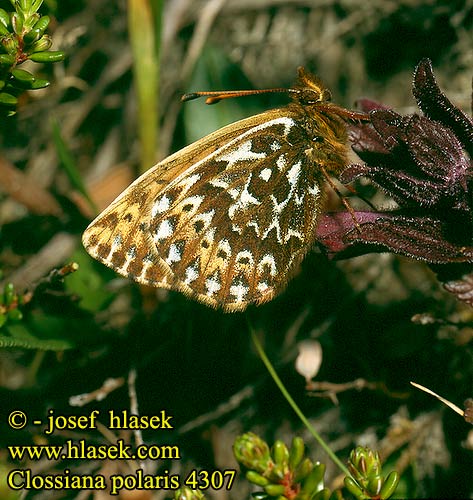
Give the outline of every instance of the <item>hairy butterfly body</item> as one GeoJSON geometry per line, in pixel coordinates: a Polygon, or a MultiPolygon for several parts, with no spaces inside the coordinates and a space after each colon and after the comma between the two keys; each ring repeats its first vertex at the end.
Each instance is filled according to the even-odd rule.
{"type": "MultiPolygon", "coordinates": [[[[244,310],[251,303],[261,304],[268,301],[284,289],[294,270],[315,241],[318,216],[323,206],[323,188],[328,174],[338,175],[347,162],[347,136],[345,119],[362,119],[361,114],[346,110],[328,102],[330,95],[317,78],[300,68],[298,81],[293,89],[287,89],[294,101],[285,107],[269,111],[231,124],[193,143],[154,166],[128,187],[84,232],[83,243],[90,255],[121,274],[143,284],[177,290],[207,305],[230,311],[244,310]]],[[[212,103],[230,95],[209,93],[212,103]]],[[[203,94],[191,94],[189,99],[203,94]]]]}

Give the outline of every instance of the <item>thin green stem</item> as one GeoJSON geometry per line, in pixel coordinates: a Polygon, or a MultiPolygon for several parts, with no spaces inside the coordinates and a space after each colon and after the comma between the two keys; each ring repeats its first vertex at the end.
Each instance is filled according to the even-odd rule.
{"type": "MultiPolygon", "coordinates": [[[[141,147],[141,162],[140,173],[144,172],[155,163],[156,155],[156,142],[158,131],[158,60],[156,50],[157,45],[155,20],[159,18],[152,6],[152,0],[128,0],[128,20],[130,40],[133,56],[134,79],[138,105],[138,128],[141,147]]],[[[159,1],[155,8],[160,9],[161,3],[159,1]]]]}
{"type": "Polygon", "coordinates": [[[252,327],[250,329],[253,342],[260,357],[274,381],[292,408],[311,434],[333,461],[346,476],[351,477],[351,475],[347,468],[338,458],[317,432],[312,426],[298,406],[289,393],[274,369],[252,327]]]}

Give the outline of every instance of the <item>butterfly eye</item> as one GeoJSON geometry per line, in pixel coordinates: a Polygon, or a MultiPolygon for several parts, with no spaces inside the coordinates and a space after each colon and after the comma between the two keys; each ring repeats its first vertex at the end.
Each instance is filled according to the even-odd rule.
{"type": "Polygon", "coordinates": [[[331,93],[328,89],[324,89],[321,96],[321,100],[324,101],[331,101],[332,98],[331,93]]]}
{"type": "Polygon", "coordinates": [[[324,141],[324,137],[322,136],[314,136],[312,139],[313,142],[316,143],[323,143],[324,141]]]}
{"type": "Polygon", "coordinates": [[[322,95],[320,92],[316,92],[310,89],[308,89],[300,93],[299,99],[302,104],[307,105],[315,104],[322,101],[322,95]]]}

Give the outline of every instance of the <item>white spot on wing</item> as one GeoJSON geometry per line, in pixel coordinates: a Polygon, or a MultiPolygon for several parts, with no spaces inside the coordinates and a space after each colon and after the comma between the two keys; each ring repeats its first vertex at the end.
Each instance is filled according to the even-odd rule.
{"type": "Polygon", "coordinates": [[[198,271],[197,266],[195,263],[194,266],[190,266],[186,268],[185,273],[185,278],[184,282],[186,285],[190,285],[189,284],[197,279],[199,275],[198,271]]]}
{"type": "Polygon", "coordinates": [[[173,232],[173,228],[169,220],[170,219],[166,219],[162,221],[161,222],[158,227],[154,236],[154,240],[157,241],[168,238],[168,237],[172,236],[173,232]]]}
{"type": "Polygon", "coordinates": [[[257,290],[262,293],[263,293],[269,289],[269,287],[267,283],[265,282],[259,282],[257,286],[257,290]]]}
{"type": "Polygon", "coordinates": [[[204,236],[204,237],[208,242],[213,243],[215,236],[216,229],[213,226],[211,229],[207,230],[204,236]]]}
{"type": "Polygon", "coordinates": [[[207,296],[211,296],[216,293],[221,289],[221,285],[218,280],[216,276],[211,276],[213,277],[208,278],[205,283],[207,290],[207,296]]]}
{"type": "Polygon", "coordinates": [[[248,190],[248,186],[250,182],[251,178],[250,174],[248,181],[245,186],[240,196],[240,203],[244,206],[251,204],[259,205],[261,202],[251,194],[248,190]]]}
{"type": "Polygon", "coordinates": [[[201,176],[200,174],[194,174],[184,178],[184,179],[177,185],[182,186],[183,190],[184,193],[188,191],[194,184],[200,180],[201,176]]]}
{"type": "Polygon", "coordinates": [[[244,298],[247,294],[249,289],[241,283],[237,283],[237,284],[230,286],[230,292],[235,298],[237,303],[242,302],[243,302],[244,298]]]}
{"type": "Polygon", "coordinates": [[[267,182],[270,178],[272,174],[272,170],[268,168],[265,168],[260,172],[259,177],[262,179],[267,182]]]}
{"type": "Polygon", "coordinates": [[[218,244],[218,250],[220,250],[224,252],[227,256],[227,258],[231,256],[232,252],[231,249],[232,251],[229,241],[226,239],[222,239],[224,240],[220,240],[218,244]]]}
{"type": "Polygon", "coordinates": [[[182,202],[182,206],[189,205],[189,204],[193,206],[194,211],[198,209],[204,199],[204,196],[199,195],[195,195],[185,198],[182,202]]]}
{"type": "Polygon", "coordinates": [[[244,187],[241,191],[238,198],[237,197],[235,203],[230,206],[228,210],[228,215],[232,220],[237,210],[247,208],[250,204],[259,205],[262,203],[256,198],[248,191],[248,187],[250,183],[252,178],[252,174],[250,173],[244,187]]]}
{"type": "Polygon", "coordinates": [[[153,218],[158,214],[167,211],[170,207],[170,199],[167,195],[163,195],[162,197],[155,201],[152,208],[152,212],[151,213],[153,218]]]}
{"type": "Polygon", "coordinates": [[[221,155],[216,158],[217,161],[228,161],[228,168],[232,168],[234,164],[240,161],[244,161],[258,159],[266,158],[267,154],[263,152],[257,153],[251,151],[252,145],[252,140],[248,140],[238,145],[236,149],[231,149],[227,152],[221,155]]]}
{"type": "Polygon", "coordinates": [[[309,186],[308,191],[308,192],[314,196],[318,196],[320,193],[320,187],[318,183],[316,183],[311,189],[309,186]]]}
{"type": "Polygon", "coordinates": [[[248,260],[249,265],[253,265],[254,264],[254,260],[253,255],[249,250],[245,250],[238,252],[238,254],[236,256],[236,261],[237,263],[243,259],[248,260]]]}
{"type": "Polygon", "coordinates": [[[284,170],[286,167],[287,163],[286,159],[284,155],[280,155],[282,156],[279,156],[276,162],[279,172],[280,171],[284,170]]]}
{"type": "Polygon", "coordinates": [[[289,182],[291,186],[295,186],[298,180],[300,174],[301,168],[301,162],[297,162],[299,163],[294,164],[291,168],[286,174],[289,182]]]}
{"type": "Polygon", "coordinates": [[[228,193],[234,200],[237,199],[240,193],[241,192],[237,189],[233,188],[229,190],[228,189],[228,193]]]}
{"type": "Polygon", "coordinates": [[[235,233],[241,234],[243,230],[241,227],[235,224],[232,224],[232,231],[237,232],[235,233]]]}
{"type": "Polygon", "coordinates": [[[119,234],[115,236],[112,244],[112,251],[114,251],[120,248],[123,240],[121,234],[119,234]]]}
{"type": "Polygon", "coordinates": [[[195,223],[196,222],[202,222],[205,226],[201,229],[207,229],[211,222],[215,213],[215,212],[214,208],[211,211],[205,212],[194,218],[195,223]]]}
{"type": "Polygon", "coordinates": [[[166,260],[166,263],[170,265],[171,264],[175,262],[179,262],[181,259],[181,253],[178,248],[175,244],[171,244],[169,248],[168,256],[166,260]]]}
{"type": "Polygon", "coordinates": [[[304,240],[302,233],[299,231],[289,228],[289,229],[286,234],[284,240],[285,244],[291,237],[295,237],[298,238],[302,243],[304,240]]]}
{"type": "Polygon", "coordinates": [[[216,178],[209,181],[209,183],[215,187],[226,189],[228,188],[229,184],[228,182],[221,178],[216,178]]]}

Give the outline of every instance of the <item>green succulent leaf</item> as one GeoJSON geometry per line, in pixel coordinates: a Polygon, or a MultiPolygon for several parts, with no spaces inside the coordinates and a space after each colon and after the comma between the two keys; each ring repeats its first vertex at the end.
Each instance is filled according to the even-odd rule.
{"type": "Polygon", "coordinates": [[[31,60],[35,62],[50,63],[62,61],[65,57],[65,53],[62,51],[44,51],[42,52],[36,52],[32,53],[29,57],[31,60]]]}
{"type": "Polygon", "coordinates": [[[386,500],[390,498],[394,493],[396,489],[400,479],[399,475],[395,470],[389,473],[384,482],[380,492],[380,497],[382,500],[386,500]]]}
{"type": "Polygon", "coordinates": [[[33,82],[32,83],[30,89],[33,90],[35,90],[45,88],[49,86],[50,84],[51,83],[47,80],[43,79],[37,79],[33,82]]]}
{"type": "Polygon", "coordinates": [[[6,283],[4,287],[3,300],[3,304],[7,306],[8,306],[13,302],[15,294],[14,285],[11,283],[6,283]]]}
{"type": "Polygon", "coordinates": [[[297,436],[294,437],[292,442],[288,461],[290,470],[294,471],[301,462],[303,458],[305,445],[304,444],[304,440],[297,436]]]}
{"type": "Polygon", "coordinates": [[[6,35],[10,34],[10,32],[7,26],[4,25],[2,21],[1,23],[1,17],[0,19],[0,35],[6,35]]]}
{"type": "Polygon", "coordinates": [[[248,470],[245,475],[248,481],[256,485],[263,487],[269,484],[269,480],[265,477],[263,476],[259,473],[253,470],[248,470]]]}
{"type": "Polygon", "coordinates": [[[10,21],[10,17],[8,13],[5,10],[0,8],[0,25],[1,25],[9,30],[10,26],[11,28],[10,21]]]}
{"type": "Polygon", "coordinates": [[[18,100],[16,97],[8,93],[4,92],[0,92],[0,105],[7,106],[14,106],[17,104],[18,100]]]}
{"type": "Polygon", "coordinates": [[[31,73],[23,69],[17,68],[15,68],[11,70],[11,72],[12,76],[18,81],[22,83],[27,83],[29,84],[35,81],[35,76],[31,73]]]}
{"type": "Polygon", "coordinates": [[[280,495],[284,495],[285,491],[285,487],[284,485],[276,484],[269,484],[264,487],[264,491],[269,495],[275,497],[279,497],[280,495]]]}
{"type": "Polygon", "coordinates": [[[11,23],[13,30],[17,35],[21,35],[24,23],[24,17],[21,11],[20,12],[16,12],[12,14],[11,19],[11,23]]]}
{"type": "MultiPolygon", "coordinates": [[[[47,35],[43,35],[43,36],[31,45],[28,49],[28,53],[30,54],[29,58],[31,59],[31,55],[36,53],[45,52],[51,47],[52,43],[52,42],[51,38],[47,35]]],[[[38,62],[43,62],[41,61],[35,61],[38,62]]]]}
{"type": "Polygon", "coordinates": [[[10,66],[14,64],[15,62],[15,58],[13,55],[7,54],[0,54],[0,65],[10,66]]]}
{"type": "Polygon", "coordinates": [[[326,465],[319,462],[314,465],[313,469],[304,481],[302,485],[302,491],[312,494],[321,490],[324,488],[324,478],[326,465]]]}

